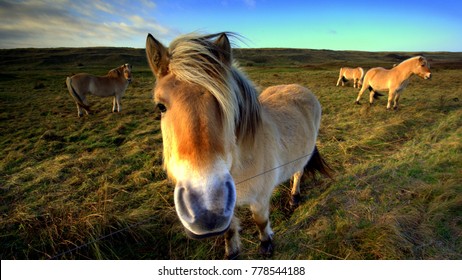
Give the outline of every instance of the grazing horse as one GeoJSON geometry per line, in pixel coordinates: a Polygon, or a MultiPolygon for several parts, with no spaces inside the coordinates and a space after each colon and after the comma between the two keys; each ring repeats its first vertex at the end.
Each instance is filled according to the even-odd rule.
{"type": "Polygon", "coordinates": [[[422,56],[415,56],[404,61],[388,70],[380,67],[370,69],[365,75],[362,87],[356,99],[356,104],[359,104],[359,100],[366,89],[370,89],[370,104],[372,105],[374,99],[380,91],[388,91],[388,98],[387,109],[390,109],[392,101],[394,100],[393,109],[397,109],[401,92],[408,86],[410,77],[414,74],[424,79],[430,79],[431,75],[430,66],[426,58],[422,56]]]}
{"type": "Polygon", "coordinates": [[[76,103],[79,117],[83,116],[83,108],[88,115],[90,109],[86,98],[86,94],[90,94],[101,97],[109,97],[113,96],[113,112],[120,112],[121,110],[120,100],[132,78],[131,74],[132,66],[127,63],[109,71],[107,75],[103,76],[95,76],[84,73],[77,74],[66,78],[66,84],[70,94],[76,103]]]}
{"type": "Polygon", "coordinates": [[[190,34],[177,37],[167,49],[149,33],[146,42],[147,60],[156,79],[156,85],[153,92],[155,103],[161,114],[164,166],[170,179],[175,183],[174,202],[177,214],[188,235],[193,238],[201,238],[225,234],[226,257],[235,258],[240,251],[239,221],[235,216],[235,206],[249,205],[258,230],[261,243],[260,254],[271,255],[273,251],[273,233],[269,221],[270,197],[275,186],[293,177],[292,195],[294,203],[298,201],[300,180],[304,172],[319,172],[328,174],[328,168],[318,152],[316,142],[321,119],[321,106],[317,99],[308,89],[295,84],[274,86],[267,89],[258,96],[256,89],[234,63],[228,32],[203,36],[190,34]]]}
{"type": "Polygon", "coordinates": [[[363,68],[359,67],[355,68],[343,67],[340,70],[339,77],[336,86],[340,86],[339,85],[341,81],[343,87],[348,80],[353,80],[353,87],[355,88],[359,88],[361,87],[364,75],[364,71],[363,68]]]}

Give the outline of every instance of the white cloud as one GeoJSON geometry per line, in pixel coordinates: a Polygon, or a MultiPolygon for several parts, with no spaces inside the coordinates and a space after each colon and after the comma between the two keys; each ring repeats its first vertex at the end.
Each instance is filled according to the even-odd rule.
{"type": "Polygon", "coordinates": [[[78,1],[64,0],[57,1],[47,0],[26,0],[21,2],[9,1],[0,1],[0,48],[35,47],[73,47],[96,46],[116,46],[143,47],[147,33],[157,33],[160,37],[169,38],[178,34],[173,30],[155,21],[155,19],[142,17],[148,9],[155,9],[155,2],[144,0],[140,2],[132,1],[113,1],[109,2],[89,0],[78,1]]]}

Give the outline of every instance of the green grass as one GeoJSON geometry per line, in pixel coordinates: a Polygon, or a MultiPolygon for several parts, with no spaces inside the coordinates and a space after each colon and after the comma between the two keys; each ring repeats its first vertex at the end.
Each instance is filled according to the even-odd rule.
{"type": "MultiPolygon", "coordinates": [[[[1,259],[212,259],[221,259],[224,255],[224,240],[220,237],[197,241],[188,239],[176,215],[173,203],[173,189],[162,168],[162,139],[151,96],[154,80],[146,64],[143,50],[94,48],[90,49],[56,49],[0,50],[2,71],[0,77],[0,198],[0,255],[1,259]],[[89,98],[95,114],[80,119],[64,84],[67,74],[79,72],[102,73],[127,61],[134,65],[134,79],[122,100],[122,113],[111,114],[112,103],[111,99],[89,98]]],[[[407,54],[343,52],[275,49],[271,50],[239,50],[236,55],[249,77],[260,87],[286,83],[298,83],[308,87],[318,96],[323,107],[323,117],[318,145],[321,153],[335,171],[334,180],[319,178],[315,181],[306,181],[302,191],[302,204],[293,212],[288,207],[289,191],[288,184],[281,185],[273,195],[271,220],[275,234],[276,249],[273,259],[462,259],[462,84],[460,80],[462,55],[458,53],[426,53],[432,61],[433,78],[429,82],[414,77],[402,96],[399,111],[386,111],[386,97],[377,100],[373,107],[353,105],[358,91],[350,87],[335,87],[339,66],[354,66],[391,65],[407,54]]],[[[238,209],[242,227],[242,259],[258,259],[258,234],[248,209],[238,209]]]]}

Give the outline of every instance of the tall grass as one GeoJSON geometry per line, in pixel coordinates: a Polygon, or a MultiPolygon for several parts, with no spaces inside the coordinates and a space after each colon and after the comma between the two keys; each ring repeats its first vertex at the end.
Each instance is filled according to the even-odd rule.
{"type": "MultiPolygon", "coordinates": [[[[0,78],[0,148],[2,152],[0,163],[1,228],[0,258],[7,259],[220,259],[224,256],[223,241],[220,237],[199,241],[187,239],[175,213],[172,195],[173,189],[162,168],[160,125],[150,98],[154,81],[140,50],[103,50],[113,58],[95,65],[87,58],[90,54],[105,57],[99,51],[64,50],[36,50],[39,60],[33,60],[34,49],[21,56],[2,50],[3,69],[0,78]],[[134,62],[134,83],[129,86],[122,100],[122,113],[111,114],[111,99],[89,98],[95,113],[80,119],[64,84],[65,76],[76,71],[102,74],[131,58],[134,62]]],[[[434,54],[433,80],[429,81],[414,78],[403,94],[399,111],[386,111],[386,98],[379,99],[372,107],[353,105],[358,90],[348,87],[335,87],[339,67],[350,56],[367,65],[378,63],[389,64],[392,57],[388,54],[372,53],[361,55],[356,53],[294,51],[270,50],[259,57],[251,51],[237,55],[249,76],[260,87],[286,83],[298,83],[308,87],[318,96],[324,109],[318,148],[335,171],[334,181],[324,178],[304,182],[301,205],[293,211],[288,207],[289,188],[287,183],[280,186],[273,195],[271,220],[275,233],[276,259],[462,259],[462,155],[462,85],[459,80],[462,70],[450,60],[460,61],[460,54],[434,54]]],[[[242,222],[243,259],[258,259],[258,235],[249,210],[237,209],[242,222]]]]}

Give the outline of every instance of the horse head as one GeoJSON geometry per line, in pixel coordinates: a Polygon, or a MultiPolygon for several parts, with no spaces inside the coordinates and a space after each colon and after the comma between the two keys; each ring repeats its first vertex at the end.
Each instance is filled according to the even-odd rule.
{"type": "Polygon", "coordinates": [[[132,65],[131,65],[127,63],[121,66],[124,77],[130,84],[132,80],[132,65]]]}
{"type": "Polygon", "coordinates": [[[431,75],[430,66],[426,58],[422,56],[419,56],[416,63],[416,67],[414,69],[414,73],[420,77],[424,79],[430,79],[432,74],[431,75]]]}
{"type": "Polygon", "coordinates": [[[165,47],[149,33],[146,43],[147,60],[156,79],[153,96],[157,107],[161,113],[161,125],[163,144],[164,165],[170,179],[175,182],[174,199],[177,214],[190,237],[199,238],[222,234],[229,228],[233,214],[236,201],[235,184],[230,174],[232,162],[232,152],[235,146],[235,103],[227,82],[229,70],[231,66],[231,46],[225,33],[213,37],[183,37],[172,42],[169,48],[165,47]]]}

